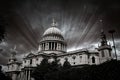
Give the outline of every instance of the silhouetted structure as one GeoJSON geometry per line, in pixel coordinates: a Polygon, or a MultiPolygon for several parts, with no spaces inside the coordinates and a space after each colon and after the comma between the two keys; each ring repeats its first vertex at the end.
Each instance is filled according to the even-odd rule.
{"type": "Polygon", "coordinates": [[[112,36],[113,46],[115,53],[116,60],[117,60],[117,56],[115,43],[114,38],[114,36],[115,30],[109,30],[109,32],[112,36]]]}

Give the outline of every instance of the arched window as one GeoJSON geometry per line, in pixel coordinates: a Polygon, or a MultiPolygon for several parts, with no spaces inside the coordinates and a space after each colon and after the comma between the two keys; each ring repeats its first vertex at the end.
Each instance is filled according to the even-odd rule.
{"type": "Polygon", "coordinates": [[[92,63],[95,63],[95,57],[92,57],[92,63]]]}

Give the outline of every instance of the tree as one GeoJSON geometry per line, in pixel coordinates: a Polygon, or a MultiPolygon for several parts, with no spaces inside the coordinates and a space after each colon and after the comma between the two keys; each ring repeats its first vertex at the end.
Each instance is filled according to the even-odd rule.
{"type": "Polygon", "coordinates": [[[63,69],[68,69],[72,66],[71,65],[68,60],[69,59],[66,59],[63,65],[63,69]]]}
{"type": "Polygon", "coordinates": [[[0,66],[0,80],[12,80],[10,77],[5,75],[2,71],[2,66],[0,66]]]}
{"type": "MultiPolygon", "coordinates": [[[[48,75],[47,74],[46,80],[120,80],[119,73],[120,75],[120,61],[108,61],[110,62],[103,63],[99,65],[89,65],[82,67],[76,67],[68,69],[63,69],[63,70],[51,73],[48,75]]],[[[64,65],[65,67],[66,62],[65,60],[64,65]]]]}
{"type": "Polygon", "coordinates": [[[45,75],[51,70],[49,69],[50,63],[49,65],[48,60],[49,59],[45,58],[41,61],[41,64],[36,67],[32,74],[32,77],[36,79],[34,80],[45,80],[45,75]]]}
{"type": "MultiPolygon", "coordinates": [[[[41,64],[36,67],[32,74],[32,77],[36,79],[34,80],[47,80],[50,75],[55,73],[55,74],[61,69],[61,65],[57,63],[60,61],[55,58],[55,60],[51,63],[49,63],[47,58],[44,58],[41,62],[41,64]]],[[[58,78],[57,75],[56,78],[58,78]]]]}
{"type": "Polygon", "coordinates": [[[58,58],[54,58],[55,60],[50,64],[50,68],[51,72],[59,71],[61,69],[61,65],[59,64],[59,60],[56,59],[58,58]]]}
{"type": "Polygon", "coordinates": [[[54,61],[52,63],[51,62],[49,67],[50,71],[45,75],[45,80],[59,80],[59,72],[60,72],[62,68],[61,64],[59,64],[59,61],[55,55],[54,57],[54,61]]]}

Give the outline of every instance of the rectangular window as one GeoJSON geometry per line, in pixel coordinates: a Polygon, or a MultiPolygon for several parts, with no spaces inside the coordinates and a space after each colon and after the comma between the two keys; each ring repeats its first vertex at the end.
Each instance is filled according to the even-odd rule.
{"type": "Polygon", "coordinates": [[[82,61],[82,56],[80,54],[80,64],[82,61]]]}
{"type": "Polygon", "coordinates": [[[101,52],[102,57],[106,56],[105,55],[103,49],[101,52]]]}
{"type": "Polygon", "coordinates": [[[38,61],[38,58],[36,58],[36,61],[38,61]]]}
{"type": "Polygon", "coordinates": [[[30,59],[30,64],[32,64],[32,59],[30,59]]]}
{"type": "Polygon", "coordinates": [[[109,50],[109,55],[111,58],[111,52],[109,50]]]}

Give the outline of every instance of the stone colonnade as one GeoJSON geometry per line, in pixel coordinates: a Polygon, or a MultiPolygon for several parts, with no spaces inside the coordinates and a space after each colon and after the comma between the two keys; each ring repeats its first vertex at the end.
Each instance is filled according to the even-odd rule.
{"type": "Polygon", "coordinates": [[[32,69],[30,68],[28,68],[26,69],[22,71],[21,70],[20,76],[18,80],[32,80],[31,77],[32,69]]]}
{"type": "Polygon", "coordinates": [[[42,45],[41,46],[42,50],[59,50],[66,51],[66,45],[62,43],[58,42],[44,42],[40,44],[42,45]]]}

